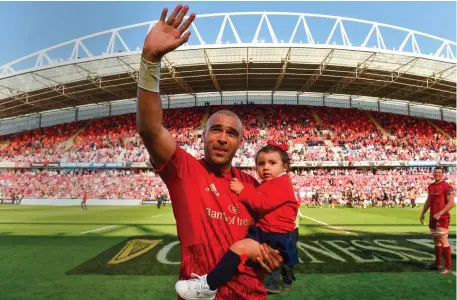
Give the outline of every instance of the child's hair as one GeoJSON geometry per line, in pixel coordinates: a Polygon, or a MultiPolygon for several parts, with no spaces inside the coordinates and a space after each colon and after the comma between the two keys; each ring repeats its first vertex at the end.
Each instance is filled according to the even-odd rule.
{"type": "Polygon", "coordinates": [[[280,158],[288,171],[290,167],[290,160],[289,156],[286,151],[288,150],[288,146],[283,144],[277,144],[271,141],[269,141],[266,146],[263,146],[257,153],[255,159],[256,165],[257,163],[258,157],[260,153],[266,153],[277,152],[280,154],[280,158]]]}

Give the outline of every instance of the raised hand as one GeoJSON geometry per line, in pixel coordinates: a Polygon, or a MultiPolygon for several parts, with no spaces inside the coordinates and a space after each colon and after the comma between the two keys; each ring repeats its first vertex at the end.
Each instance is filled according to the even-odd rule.
{"type": "Polygon", "coordinates": [[[165,54],[174,50],[183,44],[187,42],[191,33],[190,31],[184,33],[189,27],[195,18],[196,16],[193,12],[183,24],[182,22],[189,9],[187,5],[183,7],[181,4],[176,6],[176,7],[167,20],[166,18],[168,9],[164,7],[159,21],[156,25],[152,27],[145,39],[142,56],[148,61],[153,62],[158,62],[165,54]]]}

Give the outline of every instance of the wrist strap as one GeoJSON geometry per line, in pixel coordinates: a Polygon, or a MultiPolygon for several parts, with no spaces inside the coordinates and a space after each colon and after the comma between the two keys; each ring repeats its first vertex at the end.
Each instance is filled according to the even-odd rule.
{"type": "Polygon", "coordinates": [[[151,92],[155,92],[159,93],[161,63],[159,62],[155,63],[147,61],[141,55],[140,69],[139,73],[138,86],[143,89],[151,92]]]}

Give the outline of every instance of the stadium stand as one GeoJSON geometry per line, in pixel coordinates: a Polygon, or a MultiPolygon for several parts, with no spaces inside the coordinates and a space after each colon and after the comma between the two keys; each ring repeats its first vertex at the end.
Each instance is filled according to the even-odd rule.
{"type": "MultiPolygon", "coordinates": [[[[434,121],[447,135],[438,130],[424,119],[384,113],[372,112],[373,116],[391,136],[385,136],[363,111],[326,107],[311,108],[306,106],[237,105],[231,106],[202,107],[165,110],[164,120],[166,128],[170,130],[182,147],[198,158],[202,156],[201,131],[208,113],[213,113],[221,109],[231,109],[241,117],[245,130],[245,141],[234,162],[245,163],[252,162],[256,151],[269,139],[289,144],[293,161],[366,161],[429,160],[456,161],[457,157],[455,153],[455,140],[449,137],[455,135],[455,125],[451,123],[434,121]],[[319,116],[320,122],[316,122],[313,112],[319,116]]],[[[66,162],[148,162],[148,155],[136,131],[135,114],[122,115],[89,121],[69,123],[4,137],[0,151],[0,160],[15,162],[39,162],[43,161],[66,162]],[[87,126],[74,139],[74,143],[64,151],[66,143],[80,128],[87,126]]]]}
{"type": "MultiPolygon", "coordinates": [[[[451,123],[425,120],[401,115],[326,107],[251,105],[235,105],[231,106],[212,106],[164,110],[164,125],[174,135],[181,146],[198,159],[203,155],[201,135],[209,114],[222,109],[229,109],[240,115],[245,131],[245,140],[234,161],[240,164],[254,162],[255,152],[269,140],[275,140],[290,145],[290,154],[293,161],[358,161],[433,160],[456,161],[455,142],[451,137],[455,134],[455,126],[451,123]]],[[[69,123],[3,137],[0,152],[0,161],[23,162],[148,162],[148,155],[136,131],[135,113],[105,118],[69,123]]],[[[89,190],[89,198],[110,199],[156,199],[158,194],[167,192],[165,186],[152,170],[57,170],[47,169],[41,170],[27,169],[14,171],[6,169],[0,173],[1,198],[29,197],[36,198],[77,198],[83,188],[89,190]]],[[[367,169],[295,169],[291,173],[295,187],[301,194],[302,201],[307,204],[317,190],[323,200],[333,196],[340,204],[345,205],[353,198],[375,199],[376,205],[381,205],[384,193],[389,195],[386,199],[398,199],[414,187],[418,196],[423,194],[431,178],[430,169],[411,168],[372,172],[367,169]]]]}

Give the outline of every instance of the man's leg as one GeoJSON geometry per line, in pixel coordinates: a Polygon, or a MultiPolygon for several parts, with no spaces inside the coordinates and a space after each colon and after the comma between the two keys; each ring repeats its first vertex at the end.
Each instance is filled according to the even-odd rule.
{"type": "Polygon", "coordinates": [[[449,221],[444,220],[440,220],[441,225],[445,227],[436,227],[436,232],[439,233],[439,237],[438,237],[442,246],[442,253],[444,254],[444,258],[445,262],[444,267],[441,271],[440,273],[443,274],[447,274],[450,272],[451,268],[451,263],[452,257],[450,244],[448,238],[448,225],[442,223],[449,223],[449,221]]]}
{"type": "Polygon", "coordinates": [[[431,218],[430,217],[429,226],[431,234],[431,235],[435,245],[435,261],[434,265],[429,268],[436,270],[440,270],[442,267],[442,261],[443,249],[441,241],[441,232],[438,231],[436,225],[437,225],[437,221],[435,219],[431,218]]]}

